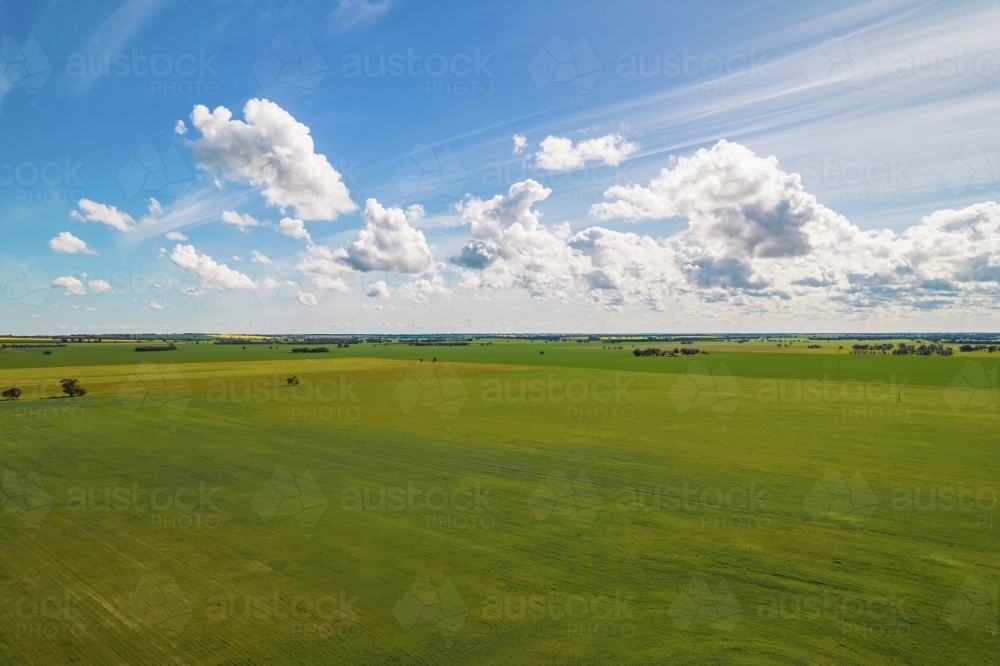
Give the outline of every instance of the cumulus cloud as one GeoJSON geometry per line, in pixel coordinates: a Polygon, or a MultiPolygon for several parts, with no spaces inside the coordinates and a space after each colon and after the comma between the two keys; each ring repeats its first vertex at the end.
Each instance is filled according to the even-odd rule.
{"type": "Polygon", "coordinates": [[[457,266],[465,288],[521,289],[538,298],[575,299],[617,307],[639,302],[658,310],[672,303],[697,312],[728,306],[743,310],[835,313],[876,306],[929,309],[972,295],[994,293],[1000,284],[1000,204],[986,202],[958,210],[937,211],[898,235],[889,230],[863,231],[804,191],[799,176],[781,171],[774,157],[761,158],[742,145],[726,142],[675,160],[646,186],[612,186],[605,194],[606,201],[592,207],[591,215],[598,219],[623,218],[628,220],[685,217],[689,222],[684,230],[657,238],[593,226],[572,234],[567,225],[544,226],[533,206],[550,195],[550,190],[531,180],[514,184],[507,193],[485,200],[471,198],[457,206],[473,237],[450,261],[457,266]]]}
{"type": "Polygon", "coordinates": [[[198,253],[192,245],[185,245],[177,244],[170,254],[170,261],[190,274],[198,278],[203,288],[228,290],[233,289],[255,289],[257,285],[247,276],[237,271],[230,269],[226,264],[219,264],[207,255],[198,253]]]}
{"type": "Polygon", "coordinates": [[[429,279],[423,278],[406,283],[399,288],[397,293],[401,296],[416,303],[428,303],[433,296],[446,296],[452,293],[444,283],[443,278],[439,275],[435,275],[429,279]]]}
{"type": "Polygon", "coordinates": [[[688,228],[660,242],[673,252],[672,265],[683,279],[668,279],[679,290],[696,290],[700,297],[728,299],[731,304],[746,305],[743,295],[767,297],[829,311],[878,306],[925,309],[944,306],[953,299],[994,289],[1000,281],[1000,205],[990,201],[960,209],[936,211],[900,234],[887,230],[863,231],[804,191],[799,175],[781,171],[775,157],[761,158],[742,145],[721,141],[714,146],[676,160],[646,186],[613,186],[605,192],[606,202],[592,206],[591,215],[597,219],[655,219],[679,216],[688,218],[688,228]]]}
{"type": "Polygon", "coordinates": [[[93,255],[98,254],[82,240],[66,230],[60,233],[48,242],[49,247],[56,253],[71,254],[80,253],[93,255]]]}
{"type": "Polygon", "coordinates": [[[513,154],[520,154],[524,150],[527,145],[527,138],[523,135],[515,134],[513,137],[513,154]]]}
{"type": "Polygon", "coordinates": [[[342,261],[355,270],[366,272],[379,270],[413,274],[426,272],[433,267],[433,256],[422,232],[413,228],[409,223],[423,216],[423,207],[411,207],[405,212],[397,207],[385,208],[374,199],[368,199],[362,217],[366,227],[359,232],[358,240],[346,245],[342,261]]]}
{"type": "Polygon", "coordinates": [[[371,285],[366,295],[371,298],[386,299],[391,297],[391,293],[386,283],[382,280],[379,280],[371,285]]]}
{"type": "Polygon", "coordinates": [[[154,198],[150,198],[148,204],[148,211],[150,215],[158,214],[163,212],[162,206],[158,200],[154,198]]]}
{"type": "Polygon", "coordinates": [[[354,211],[358,207],[352,200],[339,172],[332,167],[325,156],[316,152],[309,128],[296,120],[278,105],[265,99],[250,99],[243,109],[245,121],[233,120],[231,111],[221,105],[213,111],[202,105],[195,105],[191,115],[192,124],[203,136],[190,144],[198,165],[210,172],[220,174],[224,179],[263,188],[262,193],[267,202],[285,212],[290,209],[297,218],[304,220],[333,220],[340,214],[354,211]]]}
{"type": "Polygon", "coordinates": [[[330,291],[338,293],[347,293],[351,291],[350,287],[340,278],[335,278],[325,275],[313,275],[312,280],[313,284],[319,289],[326,291],[330,291]]]}
{"type": "MultiPolygon", "coordinates": [[[[324,246],[318,245],[309,245],[304,253],[300,255],[296,268],[303,273],[315,276],[331,276],[345,273],[351,270],[338,259],[338,253],[324,246]]],[[[339,254],[343,254],[342,250],[339,254]]]]}
{"type": "Polygon", "coordinates": [[[286,217],[280,220],[278,228],[279,232],[285,235],[301,240],[305,240],[311,243],[311,238],[304,225],[303,220],[286,217]]]}
{"type": "Polygon", "coordinates": [[[78,202],[79,211],[75,210],[70,213],[71,217],[82,222],[94,221],[102,223],[122,232],[132,231],[135,227],[135,220],[127,213],[120,211],[114,206],[99,203],[82,197],[78,202]]]}
{"type": "Polygon", "coordinates": [[[497,195],[488,201],[472,197],[457,206],[463,220],[469,223],[473,237],[451,261],[462,268],[478,270],[476,274],[467,272],[463,276],[465,286],[481,286],[497,289],[519,288],[528,290],[535,297],[559,295],[573,284],[575,273],[579,272],[579,260],[565,242],[571,233],[566,225],[550,230],[540,222],[540,213],[531,209],[532,205],[547,198],[552,191],[531,179],[510,186],[507,196],[497,195]]]}
{"type": "Polygon", "coordinates": [[[92,293],[104,293],[109,292],[113,289],[110,284],[104,280],[100,279],[88,280],[87,286],[92,293]]]}
{"type": "Polygon", "coordinates": [[[986,286],[1000,282],[1000,204],[990,201],[973,205],[960,210],[941,210],[923,218],[918,225],[908,228],[899,240],[902,255],[914,273],[914,278],[918,286],[929,289],[950,289],[959,286],[986,286]]]}
{"type": "Polygon", "coordinates": [[[64,289],[64,295],[86,295],[86,289],[80,280],[71,276],[66,276],[53,279],[50,286],[64,289]]]}
{"type": "Polygon", "coordinates": [[[183,135],[187,133],[187,127],[182,119],[178,119],[175,124],[174,128],[174,132],[179,135],[183,135]]]}
{"type": "Polygon", "coordinates": [[[242,232],[247,233],[247,228],[258,226],[260,222],[248,214],[240,214],[235,211],[229,210],[224,210],[221,216],[222,221],[227,224],[234,226],[242,232]]]}
{"type": "Polygon", "coordinates": [[[256,250],[251,250],[251,262],[256,263],[268,265],[272,264],[272,260],[264,254],[256,250]]]}
{"type": "MultiPolygon", "coordinates": [[[[536,166],[540,169],[551,171],[563,171],[583,168],[589,161],[611,166],[616,166],[639,148],[636,144],[626,141],[622,135],[611,134],[603,137],[580,141],[574,146],[570,138],[548,136],[541,143],[541,150],[535,154],[536,166]]],[[[515,149],[518,142],[515,137],[515,149]]]]}
{"type": "Polygon", "coordinates": [[[318,303],[317,299],[312,293],[304,292],[299,292],[296,298],[299,303],[307,307],[316,307],[318,303]]]}
{"type": "Polygon", "coordinates": [[[165,236],[168,240],[179,241],[186,241],[189,239],[183,233],[174,231],[166,232],[165,236]]]}

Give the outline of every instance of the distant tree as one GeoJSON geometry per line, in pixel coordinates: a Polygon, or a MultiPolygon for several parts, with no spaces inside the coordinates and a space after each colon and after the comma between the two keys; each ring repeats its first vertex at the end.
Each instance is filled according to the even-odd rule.
{"type": "Polygon", "coordinates": [[[63,379],[60,381],[64,393],[71,397],[83,396],[87,394],[87,390],[80,386],[79,380],[75,379],[63,379]]]}
{"type": "Polygon", "coordinates": [[[43,351],[42,355],[51,355],[52,353],[51,351],[47,350],[45,351],[43,351]]]}
{"type": "Polygon", "coordinates": [[[288,385],[299,385],[300,381],[297,377],[298,376],[294,376],[290,377],[286,380],[288,385]]]}
{"type": "Polygon", "coordinates": [[[21,388],[13,387],[6,390],[0,395],[5,399],[11,400],[15,400],[19,398],[22,393],[21,388]]]}

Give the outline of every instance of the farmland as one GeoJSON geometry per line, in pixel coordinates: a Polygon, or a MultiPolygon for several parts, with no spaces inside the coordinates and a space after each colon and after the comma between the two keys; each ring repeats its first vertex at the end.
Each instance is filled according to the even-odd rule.
{"type": "Polygon", "coordinates": [[[4,512],[0,522],[0,663],[457,663],[980,663],[998,659],[996,599],[1000,521],[997,502],[997,355],[985,351],[941,356],[852,355],[844,342],[800,339],[786,348],[772,341],[694,343],[700,355],[636,357],[632,348],[683,346],[656,342],[477,340],[463,347],[360,343],[322,353],[292,354],[292,345],[180,343],[171,351],[135,352],[136,342],[71,343],[51,348],[13,347],[0,351],[0,389],[20,387],[21,397],[0,402],[0,463],[3,469],[4,512]],[[59,381],[75,377],[87,395],[61,398],[59,381]]]}

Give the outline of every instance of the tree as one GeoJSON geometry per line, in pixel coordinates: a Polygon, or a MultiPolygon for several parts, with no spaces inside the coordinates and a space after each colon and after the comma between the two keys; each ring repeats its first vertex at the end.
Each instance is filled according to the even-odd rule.
{"type": "Polygon", "coordinates": [[[0,395],[5,399],[9,399],[14,400],[18,399],[22,393],[21,388],[13,387],[6,390],[0,395]]]}
{"type": "Polygon", "coordinates": [[[297,377],[298,376],[292,376],[286,380],[288,385],[299,385],[300,381],[297,377]]]}
{"type": "Polygon", "coordinates": [[[63,379],[60,381],[64,393],[71,397],[83,396],[87,394],[87,390],[80,386],[79,380],[75,379],[63,379]]]}

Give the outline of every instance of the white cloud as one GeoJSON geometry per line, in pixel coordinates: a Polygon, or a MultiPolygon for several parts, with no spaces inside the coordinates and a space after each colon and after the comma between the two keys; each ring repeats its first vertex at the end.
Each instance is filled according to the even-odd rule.
{"type": "Polygon", "coordinates": [[[371,310],[380,311],[384,310],[383,306],[379,305],[370,306],[366,303],[363,302],[361,305],[361,310],[371,310]]]}
{"type": "Polygon", "coordinates": [[[303,305],[309,307],[317,307],[317,298],[312,294],[304,291],[298,293],[297,298],[298,302],[303,305]]]}
{"type": "Polygon", "coordinates": [[[71,217],[82,222],[93,221],[100,222],[122,232],[132,231],[135,227],[135,220],[127,213],[120,211],[113,206],[99,203],[83,198],[78,201],[79,211],[74,210],[70,213],[71,217]]]}
{"type": "Polygon", "coordinates": [[[251,250],[251,263],[258,263],[268,265],[272,264],[272,260],[264,254],[256,250],[251,250]]]}
{"type": "Polygon", "coordinates": [[[229,210],[224,210],[221,216],[221,220],[227,224],[237,227],[241,232],[247,233],[247,228],[258,226],[260,222],[248,214],[240,214],[235,211],[229,210]]]}
{"type": "Polygon", "coordinates": [[[611,166],[616,166],[637,150],[638,146],[625,140],[623,136],[616,134],[611,134],[599,138],[580,141],[574,146],[569,138],[549,136],[541,142],[541,150],[535,154],[537,168],[552,171],[562,171],[583,168],[587,162],[596,162],[611,166]]]}
{"type": "Polygon", "coordinates": [[[51,282],[51,286],[64,289],[64,295],[86,295],[86,289],[80,280],[71,276],[65,276],[63,277],[58,277],[51,282]]]}
{"type": "Polygon", "coordinates": [[[366,227],[359,232],[358,240],[347,245],[343,252],[343,261],[353,269],[366,272],[379,270],[406,273],[424,273],[433,267],[433,256],[422,232],[411,227],[409,223],[423,216],[423,207],[411,207],[405,212],[397,207],[385,208],[374,199],[368,199],[362,217],[366,227]]]}
{"type": "Polygon", "coordinates": [[[158,214],[163,212],[162,206],[158,200],[154,198],[150,198],[148,204],[148,211],[150,215],[158,214]]]}
{"type": "MultiPolygon", "coordinates": [[[[351,270],[338,259],[338,254],[324,246],[316,245],[309,245],[296,266],[297,270],[310,275],[323,275],[328,276],[342,274],[351,270]]],[[[340,255],[344,253],[339,250],[340,255]]]]}
{"type": "Polygon", "coordinates": [[[255,289],[256,285],[248,276],[231,269],[224,264],[219,264],[207,255],[198,253],[193,246],[177,244],[173,249],[170,255],[170,259],[173,263],[192,275],[198,278],[203,287],[213,289],[255,289]]]}
{"type": "Polygon", "coordinates": [[[71,232],[66,231],[60,233],[48,242],[50,249],[57,253],[71,254],[80,253],[93,255],[98,254],[82,240],[74,236],[71,232]]]}
{"type": "Polygon", "coordinates": [[[302,220],[287,217],[280,220],[278,228],[279,232],[287,236],[306,241],[311,243],[311,237],[306,229],[302,220]]]}
{"type": "Polygon", "coordinates": [[[183,233],[174,231],[166,232],[165,236],[168,240],[177,241],[186,241],[189,239],[183,233]]]}
{"type": "Polygon", "coordinates": [[[163,310],[164,308],[163,304],[155,300],[151,300],[149,303],[149,307],[154,310],[163,310]]]}
{"type": "Polygon", "coordinates": [[[90,291],[94,293],[104,293],[112,291],[111,285],[107,282],[101,279],[96,279],[92,280],[89,280],[87,285],[90,291]]]}
{"type": "Polygon", "coordinates": [[[83,309],[88,312],[95,312],[99,311],[97,309],[93,307],[88,306],[83,309]]]}
{"type": "Polygon", "coordinates": [[[347,293],[351,291],[350,287],[340,278],[334,278],[324,275],[314,275],[311,280],[317,288],[338,293],[347,293]]]}
{"type": "Polygon", "coordinates": [[[391,297],[391,293],[386,283],[382,280],[379,280],[372,284],[366,294],[369,297],[373,298],[386,299],[391,297]]]}
{"type": "Polygon", "coordinates": [[[531,209],[532,205],[547,198],[552,191],[531,179],[510,186],[507,196],[497,195],[487,201],[472,197],[457,207],[463,219],[470,223],[473,238],[452,261],[462,267],[471,270],[464,273],[464,286],[500,289],[522,288],[537,297],[564,296],[564,290],[572,286],[575,274],[583,269],[574,265],[581,263],[565,242],[570,233],[567,225],[552,231],[540,223],[540,213],[531,209]]]}
{"type": "Polygon", "coordinates": [[[190,143],[198,165],[211,172],[217,172],[231,182],[245,182],[255,187],[263,187],[262,193],[268,203],[283,210],[293,209],[295,217],[305,220],[333,220],[340,214],[354,211],[357,207],[351,199],[339,173],[331,166],[324,155],[317,153],[308,127],[298,122],[278,105],[265,99],[251,99],[244,107],[245,122],[232,119],[232,113],[221,105],[211,112],[204,105],[195,105],[191,115],[192,123],[203,135],[190,143]]]}
{"type": "Polygon", "coordinates": [[[179,135],[183,135],[187,133],[187,127],[182,119],[178,119],[175,124],[174,128],[174,132],[179,135]]]}
{"type": "Polygon", "coordinates": [[[429,303],[431,296],[446,296],[452,293],[444,283],[443,279],[440,275],[436,275],[429,279],[419,279],[406,283],[400,287],[397,292],[402,297],[417,303],[429,303]]]}
{"type": "Polygon", "coordinates": [[[527,140],[525,136],[516,133],[513,137],[513,153],[518,154],[522,152],[527,145],[527,140]]]}

